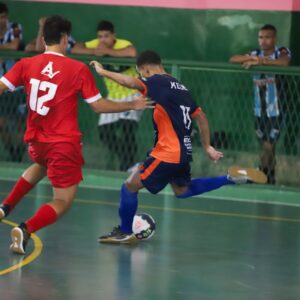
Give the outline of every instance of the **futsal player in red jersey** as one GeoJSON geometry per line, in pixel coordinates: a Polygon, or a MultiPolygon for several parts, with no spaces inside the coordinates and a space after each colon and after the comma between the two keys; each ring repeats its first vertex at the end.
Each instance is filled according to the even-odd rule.
{"type": "Polygon", "coordinates": [[[96,86],[95,79],[87,66],[81,62],[64,56],[68,45],[68,36],[71,30],[71,22],[59,16],[53,16],[46,19],[43,32],[46,51],[42,54],[29,58],[22,59],[7,73],[0,80],[0,93],[8,89],[13,91],[17,86],[24,85],[27,95],[28,114],[27,127],[24,139],[25,143],[29,144],[28,152],[30,157],[34,162],[23,174],[0,207],[0,220],[7,216],[24,196],[43,178],[47,175],[53,187],[53,200],[41,206],[31,218],[11,230],[12,243],[10,249],[16,253],[24,254],[26,245],[31,233],[35,232],[46,226],[56,222],[72,205],[79,183],[82,179],[82,166],[84,162],[81,150],[81,134],[78,124],[78,95],[80,94],[84,100],[96,113],[117,112],[144,109],[152,104],[142,97],[130,102],[117,103],[102,98],[96,86]]]}

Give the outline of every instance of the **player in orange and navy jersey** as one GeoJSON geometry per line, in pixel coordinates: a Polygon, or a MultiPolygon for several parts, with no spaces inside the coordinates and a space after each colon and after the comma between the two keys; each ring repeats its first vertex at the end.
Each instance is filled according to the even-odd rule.
{"type": "Polygon", "coordinates": [[[83,159],[81,149],[81,134],[78,124],[78,95],[80,94],[86,103],[96,112],[119,112],[134,109],[143,109],[149,106],[149,102],[142,98],[129,102],[116,103],[101,97],[94,78],[88,67],[81,62],[69,58],[65,56],[68,44],[68,36],[71,30],[71,22],[59,16],[48,17],[43,28],[43,36],[47,50],[42,54],[29,58],[25,58],[16,63],[13,68],[0,79],[0,94],[7,89],[13,90],[18,86],[23,85],[28,96],[27,101],[28,111],[27,126],[24,141],[29,144],[29,155],[34,164],[29,167],[20,178],[13,189],[0,206],[0,220],[7,216],[24,196],[43,178],[47,175],[53,187],[53,200],[39,208],[33,217],[13,229],[11,233],[12,241],[11,250],[16,253],[24,254],[26,245],[31,233],[53,223],[69,209],[74,199],[79,183],[82,179],[82,171],[83,159]]]}
{"type": "Polygon", "coordinates": [[[111,72],[103,69],[102,65],[95,61],[91,62],[98,74],[111,79],[122,85],[139,90],[143,94],[151,98],[155,104],[153,119],[155,134],[155,143],[149,157],[127,180],[123,185],[121,189],[119,215],[122,223],[114,228],[112,232],[99,238],[99,242],[110,243],[130,243],[136,239],[132,232],[132,222],[137,209],[137,192],[144,187],[153,194],[157,193],[170,183],[175,194],[179,198],[186,198],[216,189],[227,184],[254,182],[265,182],[266,178],[264,174],[254,169],[248,169],[242,170],[243,176],[239,175],[236,168],[231,169],[228,175],[211,178],[199,178],[191,179],[190,164],[192,157],[192,145],[191,140],[192,118],[196,121],[200,130],[203,148],[211,160],[218,161],[224,154],[216,150],[210,145],[210,136],[208,122],[204,112],[195,103],[188,89],[181,83],[173,77],[166,73],[162,65],[159,55],[152,51],[144,51],[137,59],[137,68],[140,75],[138,79],[123,74],[111,72]]]}

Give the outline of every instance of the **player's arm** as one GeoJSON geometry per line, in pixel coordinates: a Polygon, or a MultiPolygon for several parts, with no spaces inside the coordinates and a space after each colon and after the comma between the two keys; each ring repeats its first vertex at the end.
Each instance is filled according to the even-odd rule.
{"type": "Polygon", "coordinates": [[[125,74],[113,72],[104,69],[102,65],[98,62],[96,61],[92,61],[91,60],[90,65],[94,67],[96,71],[99,75],[110,79],[125,87],[133,89],[137,89],[143,93],[145,91],[145,87],[142,83],[141,81],[134,77],[125,74]]]}
{"type": "Polygon", "coordinates": [[[197,124],[200,134],[202,145],[209,158],[215,161],[216,161],[223,157],[223,153],[216,150],[211,146],[210,141],[210,133],[208,121],[203,111],[201,111],[194,116],[193,117],[197,124]]]}
{"type": "Polygon", "coordinates": [[[106,99],[103,98],[89,104],[92,109],[97,113],[111,113],[122,112],[132,110],[142,110],[146,108],[153,108],[153,102],[142,96],[138,97],[136,97],[133,101],[125,102],[116,102],[106,99]]]}
{"type": "Polygon", "coordinates": [[[111,113],[122,112],[132,110],[142,110],[146,108],[153,108],[153,102],[142,96],[137,97],[132,100],[134,101],[122,102],[115,102],[107,99],[101,98],[101,95],[98,90],[93,75],[86,65],[84,65],[81,71],[78,79],[80,83],[81,87],[81,94],[85,102],[88,103],[93,110],[98,113],[111,113]]]}

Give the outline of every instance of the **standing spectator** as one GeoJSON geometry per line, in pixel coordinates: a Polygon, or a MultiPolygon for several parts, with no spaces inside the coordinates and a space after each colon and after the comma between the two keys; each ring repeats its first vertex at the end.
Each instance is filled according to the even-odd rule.
{"type": "MultiPolygon", "coordinates": [[[[25,48],[25,51],[30,52],[38,52],[40,53],[45,51],[45,45],[43,39],[43,28],[46,18],[47,17],[41,17],[39,20],[39,27],[38,32],[36,38],[28,43],[25,48]]],[[[76,42],[75,41],[72,36],[68,36],[68,44],[67,53],[71,53],[74,46],[76,42]]]]}
{"type": "MultiPolygon", "coordinates": [[[[275,184],[275,167],[276,163],[275,154],[275,147],[280,135],[281,126],[284,115],[284,106],[285,92],[282,84],[282,77],[271,74],[256,74],[253,76],[254,88],[254,105],[255,125],[256,133],[261,145],[260,169],[267,174],[269,184],[275,184]]],[[[276,42],[277,30],[273,25],[267,24],[260,28],[258,35],[258,40],[260,48],[252,51],[244,55],[235,55],[230,58],[230,62],[235,63],[240,63],[247,69],[254,65],[266,65],[285,66],[289,65],[291,57],[290,50],[286,47],[280,47],[276,46],[276,42]]]]}
{"type": "MultiPolygon", "coordinates": [[[[124,171],[134,164],[138,147],[135,135],[142,112],[132,111],[116,114],[106,113],[100,115],[99,122],[99,136],[101,141],[106,144],[111,153],[119,157],[120,163],[120,170],[124,171]]],[[[102,21],[98,24],[97,31],[97,38],[84,43],[77,43],[73,48],[72,53],[87,54],[101,56],[126,57],[136,57],[136,50],[130,41],[116,38],[114,26],[110,21],[102,21]]],[[[117,84],[110,79],[104,78],[105,83],[108,91],[108,99],[118,102],[129,101],[138,95],[137,92],[117,84]]],[[[133,76],[137,76],[135,69],[129,66],[111,65],[105,67],[115,72],[133,76]]]]}
{"type": "MultiPolygon", "coordinates": [[[[16,132],[20,132],[24,123],[25,113],[23,106],[25,99],[23,88],[20,88],[13,93],[6,93],[0,96],[0,137],[5,149],[9,152],[11,161],[21,161],[24,151],[22,140],[18,135],[14,136],[12,129],[14,127],[16,132]]],[[[0,50],[22,50],[23,48],[22,26],[18,23],[9,21],[8,8],[6,4],[0,2],[0,50]]],[[[15,60],[11,59],[4,59],[0,58],[0,77],[10,70],[15,63],[15,60]]]]}

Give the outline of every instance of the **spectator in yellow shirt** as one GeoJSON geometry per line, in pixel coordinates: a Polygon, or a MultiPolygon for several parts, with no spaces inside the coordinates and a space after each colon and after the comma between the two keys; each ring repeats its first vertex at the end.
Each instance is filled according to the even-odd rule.
{"type": "MultiPolygon", "coordinates": [[[[99,118],[99,135],[101,142],[108,146],[110,153],[116,154],[120,161],[120,170],[124,171],[133,165],[136,160],[137,146],[135,135],[142,112],[130,111],[123,113],[102,113],[99,118]]],[[[117,38],[115,33],[114,26],[110,21],[102,21],[98,23],[97,32],[97,38],[83,43],[76,43],[72,50],[72,54],[84,54],[100,56],[125,57],[136,57],[137,51],[131,42],[127,40],[117,38]]],[[[121,86],[109,79],[105,78],[104,79],[108,92],[107,98],[114,101],[130,101],[137,95],[136,91],[121,86]]],[[[105,67],[115,72],[134,76],[138,76],[134,68],[129,66],[119,65],[110,65],[105,67]]]]}

